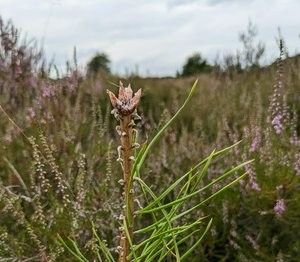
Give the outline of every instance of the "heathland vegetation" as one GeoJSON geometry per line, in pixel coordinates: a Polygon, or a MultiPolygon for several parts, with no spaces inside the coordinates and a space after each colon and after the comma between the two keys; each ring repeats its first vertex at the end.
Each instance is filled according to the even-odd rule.
{"type": "MultiPolygon", "coordinates": [[[[204,72],[194,70],[198,74],[184,77],[184,68],[177,78],[141,78],[134,75],[122,80],[126,86],[130,82],[134,90],[142,89],[136,125],[135,145],[142,145],[137,151],[136,161],[142,161],[148,145],[164,127],[181,106],[197,78],[198,83],[189,102],[152,148],[141,168],[133,165],[137,173],[134,204],[137,212],[133,214],[135,225],[136,254],[130,254],[133,261],[180,261],[177,257],[183,257],[182,261],[268,261],[300,261],[300,202],[300,56],[288,57],[282,38],[278,42],[278,61],[262,68],[260,61],[265,50],[261,43],[254,44],[255,31],[253,25],[249,25],[248,31],[240,36],[244,49],[236,55],[230,56],[208,68],[207,62],[198,56],[195,63],[206,67],[204,72]],[[208,202],[205,200],[236,179],[237,183],[208,202]],[[240,172],[234,172],[217,183],[212,182],[238,166],[240,172]],[[185,174],[189,174],[179,184],[179,188],[170,186],[185,174]],[[218,153],[222,149],[240,142],[223,155],[218,153]],[[182,213],[203,203],[200,207],[177,219],[182,213]],[[202,160],[204,165],[190,172],[191,168],[202,160]],[[155,197],[165,193],[170,187],[170,192],[160,199],[155,197]],[[206,189],[198,193],[192,193],[210,184],[206,189]],[[155,220],[162,221],[151,228],[155,220]],[[156,213],[147,212],[156,207],[156,213]],[[238,180],[245,171],[246,176],[238,180]],[[160,226],[166,230],[160,233],[160,226]],[[173,217],[168,215],[174,211],[173,217]]],[[[0,19],[0,247],[0,261],[111,261],[118,257],[123,206],[122,167],[119,163],[123,161],[118,154],[119,136],[115,128],[117,121],[111,114],[112,107],[106,92],[106,88],[116,92],[120,77],[109,73],[109,67],[101,67],[101,63],[108,66],[109,59],[103,54],[98,55],[102,59],[90,60],[88,75],[78,69],[75,54],[73,61],[67,63],[66,73],[61,74],[54,65],[44,62],[43,54],[33,42],[22,42],[16,28],[9,22],[0,19]]],[[[127,235],[123,226],[123,237],[127,235]]]]}

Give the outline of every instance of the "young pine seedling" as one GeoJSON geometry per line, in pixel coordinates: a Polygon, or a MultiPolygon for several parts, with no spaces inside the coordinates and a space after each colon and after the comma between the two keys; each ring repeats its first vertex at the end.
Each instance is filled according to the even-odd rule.
{"type": "MultiPolygon", "coordinates": [[[[135,142],[136,133],[134,121],[139,118],[137,109],[141,96],[141,88],[134,95],[130,85],[125,88],[120,81],[118,98],[109,89],[107,92],[113,106],[112,113],[120,124],[115,128],[120,137],[120,144],[118,148],[118,161],[121,165],[123,174],[119,182],[123,187],[123,194],[124,208],[120,217],[122,223],[119,234],[120,239],[117,249],[119,262],[126,262],[130,261],[141,262],[165,261],[168,256],[175,262],[185,261],[192,254],[212,225],[212,218],[207,223],[207,216],[199,218],[194,212],[243,178],[247,173],[239,174],[231,181],[221,185],[217,191],[212,191],[213,186],[221,182],[230,176],[234,175],[252,161],[247,161],[229,170],[210,182],[202,183],[211,163],[214,159],[230,151],[236,144],[218,151],[213,151],[210,155],[193,166],[158,195],[143,181],[140,171],[150,151],[165,131],[176,119],[191,99],[197,85],[196,80],[185,101],[175,114],[157,133],[149,143],[143,145],[134,159],[134,149],[140,146],[135,142]],[[146,206],[134,211],[134,190],[133,181],[137,181],[146,200],[146,206]],[[149,225],[139,229],[134,228],[134,220],[145,216],[153,218],[149,225]],[[212,192],[203,199],[199,200],[199,195],[204,195],[207,191],[212,192]],[[186,217],[192,218],[192,220],[181,222],[186,217]],[[134,235],[139,235],[139,240],[134,239],[134,235]]],[[[93,233],[98,242],[99,248],[95,255],[99,261],[116,262],[115,258],[98,235],[93,225],[93,233]]],[[[81,252],[73,240],[69,239],[74,248],[70,247],[58,234],[60,240],[66,248],[80,261],[88,262],[89,261],[81,252]]]]}
{"type": "Polygon", "coordinates": [[[136,131],[134,128],[136,119],[139,119],[136,109],[139,103],[141,96],[141,88],[134,95],[130,85],[128,87],[124,87],[122,82],[119,83],[119,93],[117,98],[111,91],[107,90],[109,97],[114,109],[111,111],[120,124],[116,128],[117,131],[120,137],[121,144],[118,148],[118,158],[117,160],[121,165],[123,172],[123,179],[118,180],[123,187],[124,205],[124,213],[120,215],[124,226],[120,227],[120,243],[118,247],[119,259],[120,262],[125,262],[131,251],[130,247],[130,243],[133,239],[134,215],[134,198],[133,179],[131,175],[133,163],[134,162],[133,149],[139,146],[137,143],[134,143],[136,131]],[[125,230],[127,230],[127,235],[125,231],[125,230]]]}

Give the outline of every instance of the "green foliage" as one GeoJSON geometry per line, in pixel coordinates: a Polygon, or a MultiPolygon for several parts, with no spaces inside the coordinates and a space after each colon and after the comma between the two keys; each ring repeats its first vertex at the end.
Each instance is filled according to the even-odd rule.
{"type": "Polygon", "coordinates": [[[110,73],[110,60],[107,54],[103,53],[98,53],[88,62],[87,67],[88,71],[86,72],[91,75],[95,75],[100,72],[110,73]]]}
{"type": "Polygon", "coordinates": [[[209,65],[205,59],[204,60],[200,53],[196,53],[188,57],[182,69],[182,73],[179,75],[184,76],[191,76],[196,75],[202,73],[206,73],[212,71],[212,66],[209,65]]]}

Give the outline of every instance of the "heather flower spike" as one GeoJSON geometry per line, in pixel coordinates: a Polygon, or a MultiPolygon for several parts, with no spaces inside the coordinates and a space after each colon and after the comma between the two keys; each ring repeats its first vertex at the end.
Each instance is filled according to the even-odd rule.
{"type": "Polygon", "coordinates": [[[114,93],[113,94],[110,90],[106,90],[110,98],[110,100],[114,108],[113,113],[118,115],[122,117],[123,116],[127,116],[133,113],[137,107],[140,100],[141,94],[141,89],[140,89],[136,92],[134,96],[133,97],[133,92],[130,85],[127,86],[129,87],[124,87],[123,83],[120,80],[119,87],[119,93],[117,98],[114,93]]]}

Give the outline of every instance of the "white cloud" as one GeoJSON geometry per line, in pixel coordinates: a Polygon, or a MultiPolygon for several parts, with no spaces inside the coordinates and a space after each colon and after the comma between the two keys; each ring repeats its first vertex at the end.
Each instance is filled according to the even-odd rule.
{"type": "Polygon", "coordinates": [[[216,52],[234,52],[239,45],[238,38],[238,32],[245,31],[249,18],[259,27],[259,38],[266,43],[269,56],[277,54],[275,39],[277,32],[277,25],[281,27],[288,46],[293,52],[299,44],[299,31],[298,10],[300,10],[300,2],[296,0],[281,0],[269,1],[253,0],[249,1],[199,0],[155,0],[151,1],[145,0],[50,0],[46,1],[36,0],[0,0],[0,13],[5,19],[12,18],[16,26],[22,28],[22,32],[26,32],[28,36],[36,37],[38,41],[44,40],[44,46],[48,57],[55,55],[56,62],[60,64],[72,56],[73,46],[77,47],[79,61],[83,64],[97,51],[103,51],[108,53],[112,61],[112,67],[120,72],[124,72],[125,68],[133,69],[137,64],[143,74],[148,71],[156,75],[174,74],[181,66],[187,56],[195,51],[201,51],[209,60],[213,60],[216,52]]]}

